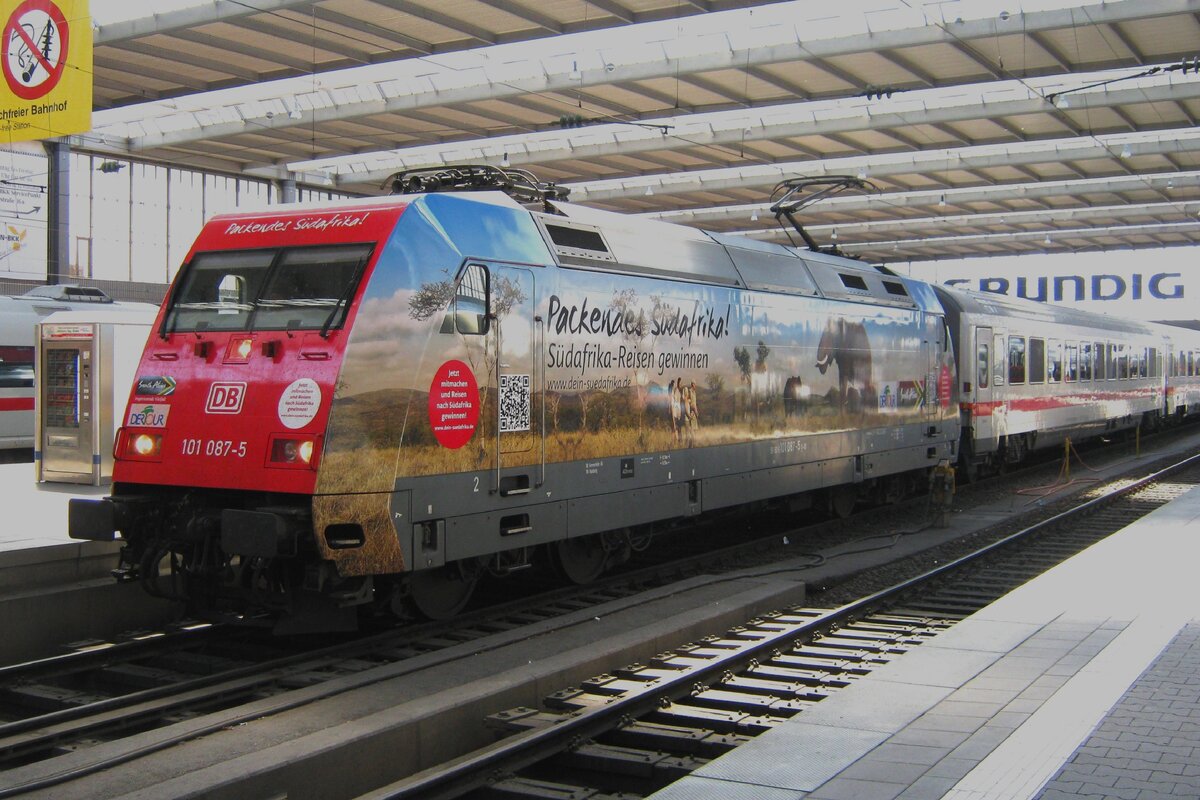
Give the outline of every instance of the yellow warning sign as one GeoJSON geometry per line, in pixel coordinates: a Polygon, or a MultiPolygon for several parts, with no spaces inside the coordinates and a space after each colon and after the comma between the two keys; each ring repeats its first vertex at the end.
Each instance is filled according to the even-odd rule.
{"type": "Polygon", "coordinates": [[[92,26],[87,0],[0,0],[0,14],[4,27],[0,35],[0,67],[4,80],[0,82],[0,143],[55,137],[90,130],[91,121],[93,73],[92,50],[92,26]]]}

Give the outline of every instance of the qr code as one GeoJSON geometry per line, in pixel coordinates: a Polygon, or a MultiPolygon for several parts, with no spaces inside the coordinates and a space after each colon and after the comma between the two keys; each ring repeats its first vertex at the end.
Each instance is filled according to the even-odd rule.
{"type": "Polygon", "coordinates": [[[530,375],[501,375],[499,379],[499,423],[501,432],[526,431],[530,429],[530,375]]]}

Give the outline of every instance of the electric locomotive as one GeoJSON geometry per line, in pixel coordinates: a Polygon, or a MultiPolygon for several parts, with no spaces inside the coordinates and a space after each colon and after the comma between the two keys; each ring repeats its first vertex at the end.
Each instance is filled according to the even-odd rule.
{"type": "Polygon", "coordinates": [[[545,562],[571,581],[591,581],[666,524],[714,510],[779,498],[847,513],[859,499],[887,500],[925,484],[929,469],[956,456],[959,428],[956,368],[943,310],[929,284],[872,270],[850,259],[586,208],[551,197],[524,204],[502,192],[442,193],[436,175],[397,180],[421,193],[217,216],[202,229],[163,304],[142,358],[117,446],[111,497],[70,503],[70,535],[87,539],[123,539],[120,576],[209,612],[265,608],[280,613],[280,629],[350,626],[359,606],[386,606],[438,618],[457,612],[482,574],[521,576],[525,567],[545,562]]]}

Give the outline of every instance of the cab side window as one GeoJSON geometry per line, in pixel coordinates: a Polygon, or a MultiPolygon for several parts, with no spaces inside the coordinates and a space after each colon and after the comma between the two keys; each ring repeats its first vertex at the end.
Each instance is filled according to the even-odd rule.
{"type": "Polygon", "coordinates": [[[489,274],[486,267],[476,264],[471,264],[465,270],[457,285],[454,300],[454,310],[455,330],[461,334],[472,335],[482,335],[487,333],[490,327],[489,304],[489,274]]]}

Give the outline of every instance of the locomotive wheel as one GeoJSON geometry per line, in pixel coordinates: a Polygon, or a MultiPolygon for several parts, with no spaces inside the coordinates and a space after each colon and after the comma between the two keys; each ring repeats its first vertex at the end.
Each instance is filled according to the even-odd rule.
{"type": "Polygon", "coordinates": [[[432,620],[443,620],[451,618],[460,612],[470,599],[477,583],[477,576],[465,576],[461,570],[455,567],[444,567],[435,569],[419,571],[413,574],[409,581],[409,600],[421,615],[432,620]]]}
{"type": "Polygon", "coordinates": [[[563,540],[552,544],[551,550],[554,566],[563,577],[575,584],[584,584],[593,581],[603,573],[607,565],[608,555],[603,546],[601,537],[597,535],[590,535],[563,540]]]}
{"type": "Polygon", "coordinates": [[[858,495],[857,487],[850,485],[841,485],[830,490],[829,501],[829,508],[831,515],[837,519],[845,519],[851,515],[857,503],[858,495]]]}

